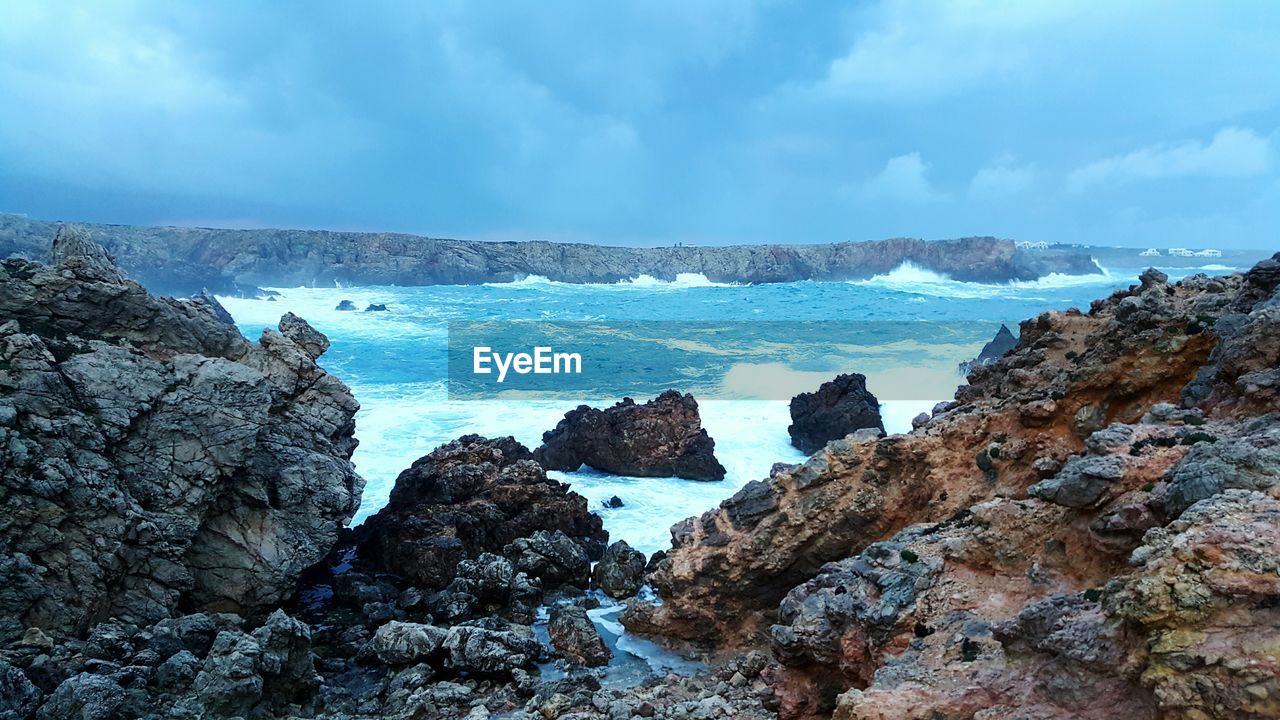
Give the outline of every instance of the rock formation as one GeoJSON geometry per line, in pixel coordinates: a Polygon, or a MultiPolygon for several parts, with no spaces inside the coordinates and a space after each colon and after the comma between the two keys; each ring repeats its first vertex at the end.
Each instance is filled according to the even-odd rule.
{"type": "Polygon", "coordinates": [[[629,397],[604,411],[583,405],[566,414],[556,427],[543,435],[543,444],[534,453],[535,459],[548,470],[573,471],[584,465],[613,474],[644,477],[674,476],[693,480],[722,480],[726,471],[714,456],[714,441],[702,427],[696,400],[690,395],[669,390],[640,406],[629,397]]]}
{"type": "Polygon", "coordinates": [[[550,641],[555,648],[564,654],[570,663],[587,667],[596,667],[607,665],[612,654],[591,622],[585,609],[576,605],[563,605],[552,609],[548,627],[550,641]]]}
{"type": "Polygon", "coordinates": [[[611,597],[616,598],[626,598],[635,595],[643,584],[647,561],[644,554],[630,547],[625,540],[618,540],[607,548],[602,558],[592,570],[592,584],[611,597]]]}
{"type": "MultiPolygon", "coordinates": [[[[427,589],[441,590],[453,580],[458,563],[486,552],[501,553],[513,543],[541,531],[558,531],[578,542],[588,553],[601,548],[607,537],[599,517],[588,511],[586,500],[561,483],[547,477],[528,449],[510,437],[493,440],[471,435],[442,446],[418,460],[398,477],[386,506],[356,529],[355,535],[360,558],[376,567],[390,570],[427,589]]],[[[537,548],[526,550],[514,545],[510,551],[517,560],[526,554],[539,555],[537,548]]],[[[564,553],[554,548],[544,551],[553,557],[562,557],[564,553]]],[[[581,561],[578,569],[585,574],[586,562],[581,561]]],[[[552,542],[537,544],[545,548],[552,542]]]]}
{"type": "Polygon", "coordinates": [[[1011,354],[973,371],[955,399],[908,436],[834,441],[801,466],[779,466],[769,480],[750,485],[717,509],[673,527],[673,548],[651,577],[664,603],[633,602],[622,620],[631,630],[677,636],[726,649],[767,643],[781,666],[768,672],[784,718],[859,718],[1263,718],[1280,714],[1276,644],[1280,621],[1273,599],[1280,587],[1280,461],[1275,376],[1280,359],[1279,263],[1264,263],[1251,272],[1224,278],[1194,276],[1173,285],[1156,272],[1144,273],[1141,284],[1094,303],[1089,312],[1048,313],[1023,323],[1021,340],[1011,354]]]}
{"type": "Polygon", "coordinates": [[[0,262],[0,483],[6,518],[0,529],[0,635],[10,639],[28,627],[62,633],[82,631],[110,617],[133,623],[154,623],[178,609],[232,611],[251,616],[264,615],[292,593],[300,572],[324,554],[356,509],[363,483],[350,464],[355,401],[344,385],[314,364],[324,338],[296,317],[265,333],[257,344],[245,340],[210,297],[187,301],[153,297],[121,275],[106,253],[77,228],[61,228],[54,241],[55,267],[15,259],[0,262]]]}
{"type": "Polygon", "coordinates": [[[788,429],[792,444],[803,452],[813,454],[832,440],[843,438],[861,429],[870,428],[884,431],[878,400],[866,387],[864,375],[856,374],[843,374],[821,385],[816,392],[802,393],[792,398],[790,405],[791,424],[788,429]]]}
{"type": "Polygon", "coordinates": [[[1006,325],[1002,324],[993,339],[985,344],[976,358],[960,363],[959,368],[961,372],[966,375],[975,367],[988,365],[992,364],[1009,352],[1017,345],[1017,339],[1006,325]]]}
{"type": "MultiPolygon", "coordinates": [[[[906,262],[965,281],[996,282],[1034,279],[1050,273],[1089,274],[1101,272],[1086,252],[1058,250],[1032,252],[1016,249],[1012,241],[986,237],[933,241],[906,238],[816,245],[767,245],[635,248],[548,242],[487,242],[437,239],[401,234],[282,230],[248,230],[90,225],[94,238],[120,259],[122,267],[152,291],[188,295],[205,288],[218,293],[259,292],[254,286],[347,285],[421,285],[508,282],[534,275],[571,283],[610,283],[643,275],[671,281],[680,273],[701,273],[714,282],[761,283],[865,278],[889,272],[906,262]]],[[[43,257],[55,224],[15,215],[0,214],[0,258],[17,252],[35,260],[43,257]]]]}

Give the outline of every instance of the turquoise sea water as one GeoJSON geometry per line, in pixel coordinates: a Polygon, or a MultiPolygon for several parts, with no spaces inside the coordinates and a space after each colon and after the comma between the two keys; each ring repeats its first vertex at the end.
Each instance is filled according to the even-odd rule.
{"type": "MultiPolygon", "coordinates": [[[[513,283],[470,286],[310,288],[280,288],[276,301],[220,298],[246,336],[254,338],[291,310],[328,335],[332,346],[320,363],[348,383],[361,404],[356,433],[361,443],[353,459],[367,483],[358,521],[383,506],[398,473],[433,448],[463,434],[512,435],[532,448],[579,401],[605,405],[619,398],[531,400],[507,396],[483,400],[450,400],[446,386],[446,346],[449,321],[551,320],[556,321],[834,321],[862,323],[894,333],[869,351],[865,343],[853,348],[837,336],[794,367],[767,367],[770,383],[792,383],[787,392],[809,390],[840,372],[862,372],[881,401],[888,432],[908,432],[912,416],[951,396],[962,379],[955,365],[975,355],[1001,321],[1011,325],[1049,309],[1088,308],[1089,302],[1135,282],[1140,268],[1108,268],[1105,275],[1052,277],[1000,286],[958,282],[906,265],[888,274],[863,281],[790,283],[752,286],[718,285],[692,274],[667,283],[644,278],[608,285],[573,285],[532,278],[513,283]],[[334,308],[345,298],[362,308],[371,303],[386,303],[390,312],[340,312],[334,308]],[[938,323],[951,327],[972,324],[973,333],[937,333],[938,323]],[[904,331],[902,321],[923,321],[916,332],[904,331]]],[[[773,462],[799,462],[805,457],[789,445],[787,401],[775,400],[702,400],[702,418],[729,476],[722,482],[699,482],[669,478],[625,478],[589,471],[553,474],[587,497],[611,534],[648,553],[668,546],[670,525],[713,507],[749,481],[766,477],[773,462]],[[623,508],[604,509],[601,502],[614,494],[624,500],[623,508]]],[[[749,349],[726,356],[723,347],[694,347],[694,351],[718,359],[697,369],[650,367],[657,377],[697,377],[696,382],[751,387],[762,371],[749,349]]],[[[1193,272],[1226,273],[1231,267],[1168,271],[1174,279],[1193,272]]],[[[662,362],[665,355],[655,353],[636,362],[662,362]]]]}

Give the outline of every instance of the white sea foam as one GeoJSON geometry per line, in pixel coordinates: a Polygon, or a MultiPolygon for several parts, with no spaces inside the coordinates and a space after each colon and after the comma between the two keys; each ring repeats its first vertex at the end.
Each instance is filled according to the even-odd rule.
{"type": "Polygon", "coordinates": [[[1023,295],[1029,290],[1046,290],[1095,285],[1109,285],[1114,283],[1114,279],[1108,270],[1094,261],[1094,263],[1102,272],[1098,274],[1074,274],[1052,273],[1035,280],[991,284],[955,280],[944,274],[921,267],[909,261],[905,261],[891,271],[866,279],[848,281],[853,284],[886,289],[898,292],[970,299],[1023,295]]]}

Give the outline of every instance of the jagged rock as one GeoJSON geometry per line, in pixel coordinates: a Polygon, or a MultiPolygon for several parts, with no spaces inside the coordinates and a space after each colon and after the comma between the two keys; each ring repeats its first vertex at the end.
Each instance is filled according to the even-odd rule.
{"type": "Polygon", "coordinates": [[[641,405],[628,398],[603,411],[583,405],[566,414],[556,427],[543,435],[543,444],[534,453],[535,459],[549,470],[574,471],[585,464],[602,471],[622,475],[645,477],[673,476],[697,480],[722,480],[726,471],[714,456],[714,441],[702,427],[697,403],[693,396],[670,390],[641,405]]]}
{"type": "Polygon", "coordinates": [[[631,548],[624,540],[619,540],[610,545],[605,552],[604,556],[596,565],[592,572],[592,583],[610,596],[616,598],[624,598],[634,596],[643,584],[647,559],[644,554],[631,548]]]}
{"type": "Polygon", "coordinates": [[[295,703],[304,703],[312,697],[320,684],[320,678],[315,671],[311,646],[311,631],[308,625],[287,615],[281,610],[276,610],[268,618],[264,625],[253,632],[253,637],[261,649],[257,664],[257,670],[263,677],[263,693],[266,700],[274,707],[282,707],[295,703]]]}
{"type": "Polygon", "coordinates": [[[1029,495],[1070,507],[1086,507],[1098,501],[1124,475],[1126,459],[1119,455],[1090,455],[1073,457],[1054,477],[1040,482],[1028,488],[1029,495]]]}
{"type": "Polygon", "coordinates": [[[341,311],[354,311],[358,309],[354,302],[346,299],[340,301],[334,310],[341,311]]]}
{"type": "Polygon", "coordinates": [[[384,312],[388,311],[387,305],[379,303],[374,304],[370,304],[365,308],[364,312],[384,312]]]}
{"type": "Polygon", "coordinates": [[[490,440],[472,434],[440,447],[418,460],[398,477],[387,505],[354,531],[362,560],[402,575],[418,586],[431,589],[444,589],[453,579],[460,561],[488,552],[497,553],[520,538],[528,538],[540,530],[559,531],[578,541],[604,541],[607,537],[599,517],[588,511],[586,499],[570,491],[568,486],[548,478],[526,448],[510,437],[490,440]]]}
{"type": "Polygon", "coordinates": [[[615,509],[623,507],[624,503],[619,497],[615,495],[604,501],[603,502],[604,507],[611,509],[615,509]]]}
{"type": "Polygon", "coordinates": [[[160,691],[172,694],[178,694],[184,692],[190,687],[201,667],[200,660],[189,651],[183,650],[174,654],[157,667],[154,678],[156,686],[160,691]]]}
{"type": "Polygon", "coordinates": [[[192,301],[205,305],[216,318],[226,324],[234,326],[235,322],[233,318],[212,293],[202,289],[202,291],[192,296],[192,301]]]}
{"type": "Polygon", "coordinates": [[[457,670],[489,675],[509,674],[514,669],[531,667],[541,653],[540,645],[534,637],[508,630],[491,630],[483,627],[455,626],[449,630],[443,644],[448,652],[447,666],[457,670]]]}
{"type": "Polygon", "coordinates": [[[1133,557],[1137,571],[1108,585],[1103,601],[1111,612],[1142,627],[1151,652],[1141,679],[1144,686],[1151,688],[1166,717],[1273,717],[1280,714],[1280,656],[1274,650],[1280,634],[1280,616],[1272,600],[1280,595],[1280,501],[1249,490],[1231,489],[1191,506],[1170,526],[1151,530],[1133,557]]]}
{"type": "Polygon", "coordinates": [[[279,324],[280,332],[297,345],[313,359],[319,358],[330,346],[328,338],[322,333],[316,330],[301,317],[289,312],[282,317],[279,324]]]}
{"type": "Polygon", "coordinates": [[[552,532],[543,530],[533,533],[529,538],[520,538],[503,548],[504,555],[513,561],[518,570],[541,580],[544,586],[549,588],[567,584],[585,588],[588,584],[590,572],[590,560],[581,545],[559,530],[552,532]]]}
{"type": "Polygon", "coordinates": [[[833,380],[822,384],[816,392],[798,394],[790,401],[790,415],[793,422],[788,428],[792,444],[803,452],[812,454],[830,442],[865,428],[884,429],[877,398],[866,389],[865,376],[856,373],[839,375],[833,380]]]}
{"type": "Polygon", "coordinates": [[[263,698],[263,679],[258,672],[258,663],[262,653],[259,643],[250,635],[235,631],[224,631],[219,634],[193,683],[194,696],[202,706],[213,712],[226,716],[246,715],[263,698]]]}
{"type": "Polygon", "coordinates": [[[380,627],[368,644],[366,651],[383,663],[394,666],[412,665],[427,661],[436,655],[443,645],[447,631],[441,628],[424,624],[393,621],[380,627]]]}
{"type": "Polygon", "coordinates": [[[1002,324],[994,337],[984,345],[979,354],[975,359],[960,363],[959,368],[962,374],[967,375],[976,367],[991,365],[1008,353],[1017,345],[1018,340],[1006,325],[1002,324]]]}
{"type": "Polygon", "coordinates": [[[30,717],[41,703],[43,694],[20,669],[0,659],[0,720],[22,720],[30,717]]]}
{"type": "Polygon", "coordinates": [[[105,676],[80,673],[62,682],[40,709],[36,716],[37,720],[115,720],[120,717],[118,711],[125,700],[125,691],[118,683],[105,676]]]}
{"type": "Polygon", "coordinates": [[[548,627],[548,632],[552,645],[563,654],[571,663],[588,667],[597,667],[607,665],[612,655],[589,618],[585,609],[576,605],[562,605],[552,609],[548,627]]]}
{"type": "Polygon", "coordinates": [[[1165,479],[1169,483],[1164,498],[1168,512],[1175,517],[1196,502],[1219,494],[1228,489],[1242,489],[1268,492],[1280,484],[1280,415],[1270,415],[1251,422],[1253,432],[1249,432],[1242,438],[1229,438],[1219,441],[1211,435],[1204,434],[1205,441],[1195,443],[1183,458],[1170,470],[1165,479]]]}
{"type": "Polygon", "coordinates": [[[542,590],[539,581],[531,578],[505,557],[491,553],[483,553],[474,560],[464,560],[458,563],[455,577],[446,588],[432,597],[431,604],[438,616],[455,622],[480,614],[500,613],[518,622],[531,622],[542,599],[542,590]]]}
{"type": "Polygon", "coordinates": [[[0,262],[0,317],[12,318],[0,327],[0,480],[9,521],[0,534],[0,636],[29,625],[67,633],[109,616],[144,626],[171,614],[176,606],[263,615],[292,591],[301,570],[321,557],[357,507],[363,483],[350,464],[356,403],[345,385],[323,371],[294,342],[269,329],[258,344],[247,341],[206,302],[154,297],[107,265],[107,256],[86,239],[63,233],[54,254],[61,260],[56,268],[15,259],[0,262]]]}

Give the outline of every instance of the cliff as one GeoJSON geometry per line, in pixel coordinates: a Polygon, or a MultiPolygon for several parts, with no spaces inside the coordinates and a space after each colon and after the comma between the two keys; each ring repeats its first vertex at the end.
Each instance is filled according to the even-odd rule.
{"type": "MultiPolygon", "coordinates": [[[[761,245],[635,248],[552,242],[485,242],[439,239],[404,234],[282,230],[229,230],[194,228],[86,225],[93,238],[115,256],[128,274],[153,291],[181,295],[205,289],[221,293],[251,292],[255,286],[358,285],[422,285],[509,282],[532,274],[570,283],[610,283],[644,274],[671,281],[680,273],[701,273],[714,282],[762,283],[865,278],[890,271],[908,261],[959,280],[993,283],[1033,279],[1052,272],[1083,274],[1099,272],[1087,253],[1031,252],[1016,249],[1011,241],[987,237],[932,241],[905,238],[819,245],[761,245]]],[[[44,257],[46,239],[54,233],[57,224],[14,215],[0,215],[0,257],[16,253],[36,260],[44,257]]]]}

